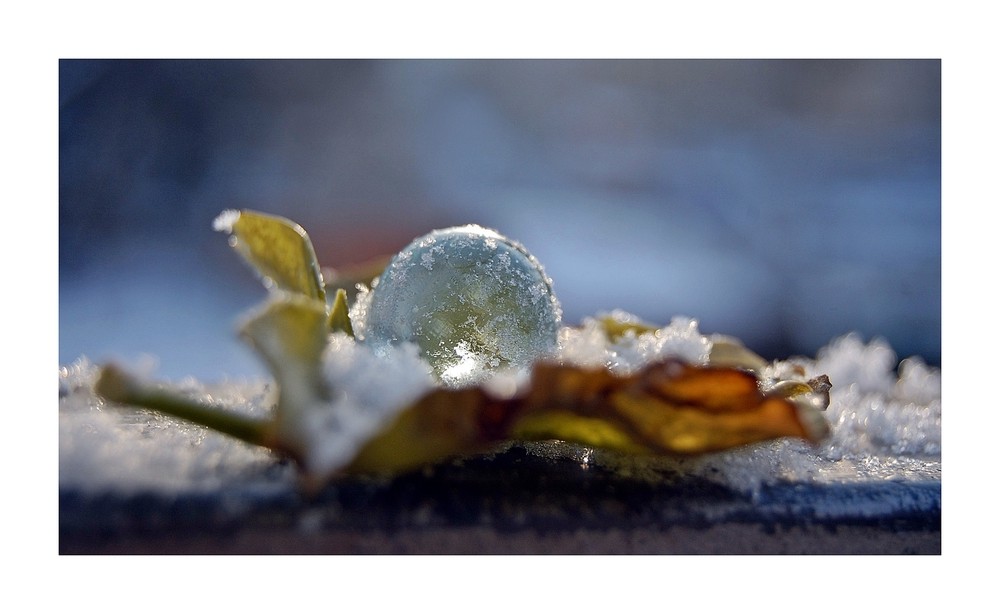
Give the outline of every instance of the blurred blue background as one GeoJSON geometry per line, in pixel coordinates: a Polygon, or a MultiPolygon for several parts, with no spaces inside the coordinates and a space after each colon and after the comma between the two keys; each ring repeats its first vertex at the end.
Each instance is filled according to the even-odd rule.
{"type": "Polygon", "coordinates": [[[235,336],[236,319],[264,297],[264,289],[210,223],[223,208],[252,208],[289,217],[308,229],[323,266],[340,266],[395,252],[414,237],[434,228],[474,222],[493,227],[526,245],[544,264],[570,322],[618,307],[660,324],[680,314],[698,318],[702,332],[735,334],[768,359],[815,352],[834,337],[851,331],[887,339],[901,357],[916,354],[941,364],[941,65],[939,61],[798,60],[472,61],[124,61],[62,60],[60,64],[59,358],[62,365],[84,354],[93,360],[159,358],[158,376],[212,379],[261,375],[265,370],[235,336]]]}

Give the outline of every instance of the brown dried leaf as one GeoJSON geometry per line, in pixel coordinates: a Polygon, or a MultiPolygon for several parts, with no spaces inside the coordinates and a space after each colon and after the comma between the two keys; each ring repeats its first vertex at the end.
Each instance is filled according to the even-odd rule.
{"type": "Polygon", "coordinates": [[[607,370],[550,364],[536,364],[529,386],[513,398],[499,398],[478,387],[460,390],[437,389],[403,412],[394,423],[363,448],[349,470],[388,472],[408,469],[448,457],[476,452],[494,443],[510,439],[558,439],[625,452],[687,455],[711,452],[780,437],[797,437],[816,442],[824,433],[815,427],[817,416],[800,414],[817,411],[780,396],[761,393],[755,376],[742,370],[722,367],[699,367],[672,360],[655,363],[635,374],[620,377],[607,370]]]}

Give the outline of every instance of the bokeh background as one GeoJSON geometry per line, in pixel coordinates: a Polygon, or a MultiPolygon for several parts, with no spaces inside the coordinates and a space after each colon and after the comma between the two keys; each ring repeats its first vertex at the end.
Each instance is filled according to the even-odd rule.
{"type": "Polygon", "coordinates": [[[528,246],[552,276],[568,322],[617,307],[659,324],[679,314],[698,318],[702,332],[734,334],[767,358],[812,355],[832,338],[851,331],[887,339],[900,356],[918,355],[941,364],[941,63],[936,60],[578,60],[178,61],[61,60],[59,67],[59,363],[86,356],[93,360],[158,361],[158,376],[212,379],[264,375],[264,368],[234,334],[237,318],[264,298],[264,289],[210,223],[225,208],[252,208],[289,217],[307,228],[323,265],[337,267],[396,252],[412,238],[434,228],[474,222],[495,228],[528,246]]]}

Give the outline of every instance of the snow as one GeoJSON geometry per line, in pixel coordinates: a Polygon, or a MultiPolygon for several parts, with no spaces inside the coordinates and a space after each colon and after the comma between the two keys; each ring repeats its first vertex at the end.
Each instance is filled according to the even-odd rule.
{"type": "MultiPolygon", "coordinates": [[[[274,465],[277,459],[267,449],[249,446],[230,438],[154,412],[131,408],[110,407],[92,392],[99,367],[85,358],[81,358],[59,369],[59,486],[89,491],[109,490],[127,493],[149,490],[161,492],[212,492],[229,483],[245,483],[245,477],[274,465]]],[[[270,408],[269,395],[271,385],[264,380],[232,380],[210,385],[190,380],[180,380],[173,385],[201,400],[218,402],[228,408],[252,415],[265,415],[270,408]]]]}
{"type": "Polygon", "coordinates": [[[349,308],[349,315],[356,338],[362,340],[366,338],[367,334],[367,325],[369,318],[368,316],[372,299],[373,289],[378,286],[379,279],[374,279],[371,287],[364,284],[357,284],[356,288],[357,292],[354,301],[349,308]]]}
{"type": "MultiPolygon", "coordinates": [[[[689,459],[666,459],[682,472],[715,480],[750,494],[779,481],[819,484],[854,484],[886,480],[941,482],[941,372],[913,356],[897,364],[893,350],[881,339],[866,341],[852,333],[831,341],[815,358],[795,357],[768,366],[772,374],[801,367],[808,376],[827,372],[833,383],[831,403],[825,414],[831,428],[830,437],[816,447],[798,440],[784,439],[689,459]]],[[[268,467],[278,467],[278,483],[293,480],[291,466],[276,466],[276,458],[268,452],[191,425],[138,409],[109,407],[91,390],[98,368],[84,357],[60,369],[60,487],[84,490],[198,492],[238,483],[244,488],[275,488],[275,482],[260,482],[268,467]]],[[[412,344],[393,346],[390,352],[376,353],[371,347],[339,334],[331,336],[323,372],[337,392],[331,406],[316,412],[314,428],[320,429],[313,462],[328,467],[346,462],[360,443],[393,415],[393,411],[432,386],[429,368],[412,344]]],[[[595,319],[559,331],[558,359],[571,364],[603,365],[622,373],[668,355],[704,364],[711,346],[711,337],[699,333],[697,320],[679,317],[654,333],[626,335],[612,343],[597,332],[595,319]]],[[[174,387],[200,399],[254,415],[264,415],[272,409],[273,389],[267,379],[227,380],[212,385],[189,378],[171,383],[174,387]]],[[[496,394],[511,394],[524,383],[524,376],[504,369],[485,385],[496,394]]],[[[595,450],[593,458],[614,462],[595,450]]]]}
{"type": "MultiPolygon", "coordinates": [[[[673,357],[695,364],[705,364],[708,360],[711,344],[708,338],[699,332],[697,321],[683,316],[672,318],[671,323],[652,334],[639,335],[629,332],[615,341],[609,341],[597,318],[585,318],[580,328],[564,327],[560,332],[560,344],[559,358],[567,363],[590,367],[605,367],[616,373],[624,374],[633,372],[652,361],[673,357]]],[[[616,310],[609,315],[623,322],[638,322],[638,317],[616,310]]]]}
{"type": "Polygon", "coordinates": [[[338,468],[347,464],[363,444],[375,434],[404,407],[415,401],[435,384],[428,365],[419,357],[416,345],[406,343],[391,347],[386,354],[376,356],[371,346],[357,343],[344,333],[332,334],[323,359],[323,373],[333,393],[333,400],[314,409],[308,416],[308,423],[303,425],[303,435],[311,439],[309,466],[317,468],[338,468]]]}
{"type": "Polygon", "coordinates": [[[233,227],[240,217],[240,211],[230,209],[222,212],[213,220],[213,229],[218,232],[223,232],[231,235],[233,232],[233,227]]]}

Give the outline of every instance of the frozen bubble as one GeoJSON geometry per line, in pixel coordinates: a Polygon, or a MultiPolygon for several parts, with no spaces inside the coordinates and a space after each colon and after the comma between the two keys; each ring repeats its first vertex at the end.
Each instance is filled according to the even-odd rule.
{"type": "Polygon", "coordinates": [[[540,357],[554,353],[561,322],[561,308],[552,291],[552,284],[539,263],[524,247],[492,230],[475,225],[441,229],[416,239],[394,257],[372,290],[364,331],[364,341],[383,352],[387,346],[408,342],[415,343],[438,377],[445,385],[460,386],[478,382],[497,371],[523,369],[540,357]]]}

